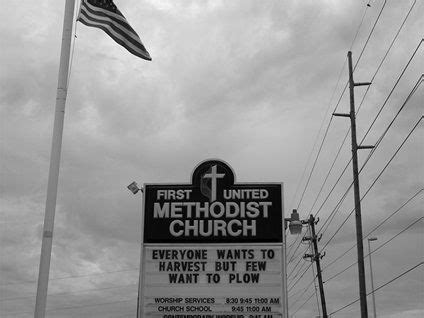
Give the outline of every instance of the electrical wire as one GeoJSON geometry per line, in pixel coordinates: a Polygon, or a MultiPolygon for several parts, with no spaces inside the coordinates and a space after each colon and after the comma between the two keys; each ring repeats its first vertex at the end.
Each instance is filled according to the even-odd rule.
{"type": "MultiPolygon", "coordinates": [[[[415,0],[402,24],[391,43],[382,60],[377,68],[376,72],[374,73],[373,80],[380,69],[389,52],[401,30],[409,15],[416,1],[415,0]]],[[[384,8],[386,4],[386,1],[385,1],[375,22],[371,31],[369,35],[362,51],[355,65],[355,69],[360,59],[361,58],[365,48],[368,43],[371,36],[379,19],[384,8]]],[[[340,147],[335,159],[332,164],[330,168],[330,170],[325,179],[325,183],[331,171],[343,145],[349,132],[350,131],[348,131],[342,144],[340,147]]],[[[299,202],[298,209],[300,205],[300,204],[306,190],[306,188],[309,184],[310,178],[312,174],[316,162],[315,161],[312,170],[310,174],[305,188],[300,201],[299,202]]],[[[311,212],[317,200],[316,198],[311,209],[311,212]]],[[[363,102],[366,95],[365,93],[361,103],[360,107],[361,106],[363,102]]],[[[322,191],[323,186],[322,186],[317,197],[318,199],[318,197],[322,191]]],[[[299,248],[300,244],[299,244],[296,249],[297,250],[299,248]]],[[[331,221],[334,217],[334,214],[331,219],[331,221]]],[[[347,168],[345,168],[343,172],[343,174],[346,169],[347,168]]],[[[406,67],[406,69],[409,64],[409,62],[406,67]]],[[[319,153],[320,151],[322,147],[320,147],[319,153]]],[[[294,243],[290,246],[292,246],[296,243],[294,243]]],[[[294,256],[296,252],[296,251],[293,254],[294,256]]],[[[321,211],[319,209],[317,212],[321,211]]],[[[402,73],[400,77],[403,75],[402,73]]],[[[346,167],[349,165],[349,162],[348,164],[346,167]]],[[[330,122],[331,124],[331,119],[330,122]]]]}
{"type": "Polygon", "coordinates": [[[312,273],[314,280],[314,287],[317,304],[318,313],[319,317],[321,314],[319,300],[318,296],[316,280],[316,276],[315,271],[313,265],[312,268],[312,273]]]}
{"type": "MultiPolygon", "coordinates": [[[[372,156],[379,146],[381,142],[384,138],[394,122],[397,118],[408,102],[412,97],[415,93],[420,85],[422,84],[424,77],[422,74],[413,88],[396,114],[379,138],[371,152],[369,153],[359,172],[360,174],[372,156]]],[[[337,213],[337,209],[345,198],[348,192],[351,188],[353,184],[353,181],[349,187],[346,191],[341,200],[336,207],[331,213],[322,226],[317,232],[321,232],[321,231],[327,221],[328,221],[328,225],[322,232],[324,233],[333,219],[334,219],[335,213],[337,213]]],[[[353,212],[348,215],[350,216],[353,212]]]]}
{"type": "MultiPolygon", "coordinates": [[[[312,148],[310,152],[300,179],[296,187],[295,193],[292,198],[290,206],[293,206],[293,202],[298,192],[301,182],[303,179],[313,152],[317,143],[319,135],[322,130],[324,122],[325,122],[325,115],[321,123],[320,128],[316,137],[312,148]]],[[[342,76],[346,67],[346,63],[344,62],[341,69],[339,73],[337,82],[335,86],[326,110],[325,113],[326,115],[331,105],[342,76]]],[[[360,22],[355,33],[355,35],[351,43],[350,50],[351,50],[356,40],[364,21],[369,6],[365,6],[365,9],[360,22]]],[[[326,130],[328,130],[331,123],[331,116],[326,130]]],[[[336,109],[340,103],[341,97],[340,97],[335,108],[336,109]]],[[[346,88],[346,86],[343,91],[342,97],[346,88]]],[[[297,205],[300,206],[300,203],[297,205]]]]}
{"type": "MultiPolygon", "coordinates": [[[[304,235],[301,239],[301,235],[300,235],[296,238],[296,242],[299,238],[300,240],[294,251],[291,255],[292,256],[287,259],[289,259],[288,264],[292,262],[295,258],[296,253],[298,250],[303,241],[303,239],[304,235]]],[[[289,249],[288,254],[289,255],[290,255],[291,251],[289,249]]]]}
{"type": "MultiPolygon", "coordinates": [[[[385,100],[378,113],[375,117],[372,123],[368,129],[367,132],[360,142],[361,145],[362,143],[374,124],[381,112],[384,108],[387,102],[400,80],[403,76],[406,70],[409,66],[416,53],[424,40],[421,40],[417,47],[414,51],[395,83],[389,94],[385,100]]],[[[347,169],[352,159],[351,157],[349,161],[346,165],[336,182],[316,213],[315,212],[315,216],[318,214],[333,191],[343,175],[347,169]]],[[[397,115],[398,115],[422,82],[422,75],[405,101],[397,115]]],[[[366,161],[366,163],[375,151],[378,145],[376,145],[372,150],[369,155],[366,161]]],[[[380,143],[385,134],[379,139],[380,143]]],[[[342,146],[345,140],[346,140],[347,134],[346,134],[345,138],[341,146],[342,146]]],[[[386,131],[390,128],[390,124],[386,131]]],[[[323,224],[321,228],[325,225],[323,224]]],[[[396,119],[396,115],[394,119],[396,119]]],[[[394,120],[392,120],[392,124],[394,120]]]]}
{"type": "MultiPolygon", "coordinates": [[[[295,266],[293,268],[291,272],[289,273],[288,278],[289,279],[291,275],[297,267],[301,260],[304,260],[303,256],[301,257],[299,257],[299,259],[295,266]]],[[[307,248],[302,252],[301,251],[301,255],[303,255],[305,254],[307,250],[311,250],[312,247],[310,239],[307,244],[308,244],[307,248]]],[[[300,266],[300,267],[297,272],[292,279],[292,281],[296,278],[302,269],[305,263],[300,266]]],[[[311,230],[310,226],[308,226],[308,232],[312,231],[311,230]]]]}
{"type": "MultiPolygon", "coordinates": [[[[364,236],[363,240],[364,240],[377,230],[380,227],[392,217],[400,211],[410,202],[420,194],[424,189],[421,189],[417,192],[404,203],[396,210],[387,217],[376,226],[364,236]]],[[[323,271],[335,263],[353,249],[358,245],[356,244],[352,246],[347,250],[343,253],[337,257],[322,269],[323,271]]]]}
{"type": "MultiPolygon", "coordinates": [[[[383,64],[392,48],[411,13],[417,1],[415,0],[411,6],[408,12],[397,31],[385,53],[379,64],[370,81],[372,83],[374,83],[374,80],[379,72],[383,64]]],[[[314,207],[324,187],[325,183],[326,183],[337,160],[343,146],[346,141],[350,131],[350,127],[346,133],[344,138],[330,167],[329,171],[328,171],[319,191],[316,197],[310,210],[309,214],[311,214],[314,207]]],[[[361,108],[369,91],[371,86],[368,85],[360,103],[356,111],[356,114],[359,114],[361,108]]],[[[319,214],[320,208],[315,215],[319,214]]],[[[348,166],[351,160],[347,165],[348,166]]]]}
{"type": "MultiPolygon", "coordinates": [[[[309,175],[308,180],[303,191],[301,198],[297,206],[297,209],[299,209],[305,193],[309,184],[311,176],[312,176],[314,170],[318,159],[320,154],[331,124],[333,116],[331,116],[328,124],[322,141],[317,154],[315,158],[313,166],[309,175]]],[[[365,50],[377,24],[384,9],[386,4],[386,0],[385,1],[373,26],[361,51],[361,53],[355,65],[354,70],[355,70],[361,58],[363,53],[365,50]]],[[[346,84],[333,111],[333,113],[335,112],[346,90],[348,83],[347,81],[346,84]]],[[[297,249],[300,245],[300,243],[297,247],[297,249]]],[[[361,26],[362,24],[362,20],[360,25],[361,26]]]]}
{"type": "MultiPolygon", "coordinates": [[[[137,299],[128,299],[126,300],[122,300],[107,302],[93,304],[74,306],[58,307],[54,308],[46,309],[46,312],[50,312],[66,310],[73,309],[77,309],[89,307],[94,307],[99,306],[110,305],[114,304],[131,302],[137,299]]],[[[27,311],[23,312],[19,312],[3,313],[2,311],[2,314],[7,315],[13,315],[20,314],[33,313],[33,311],[27,311]]]]}
{"type": "MultiPolygon", "coordinates": [[[[293,253],[292,255],[293,256],[289,258],[288,264],[290,264],[297,258],[301,255],[302,255],[307,251],[308,247],[305,247],[307,248],[303,250],[305,251],[302,251],[296,255],[296,253],[293,253]]],[[[306,244],[303,241],[303,237],[302,240],[298,243],[301,244],[306,244]]],[[[294,251],[296,252],[298,250],[294,251]]],[[[296,266],[298,264],[297,262],[296,266]]]]}
{"type": "Polygon", "coordinates": [[[302,289],[298,290],[292,294],[288,293],[289,296],[293,297],[300,293],[302,291],[302,292],[306,290],[305,289],[307,290],[314,282],[315,278],[307,284],[304,290],[300,290],[302,289]]]}
{"type": "Polygon", "coordinates": [[[371,30],[363,47],[357,61],[354,66],[353,70],[355,70],[364,52],[373,33],[378,22],[385,7],[387,3],[387,0],[384,0],[384,2],[377,17],[371,30]]]}
{"type": "MultiPolygon", "coordinates": [[[[365,254],[364,259],[368,257],[370,255],[374,253],[379,250],[390,242],[401,234],[408,230],[410,228],[417,223],[423,219],[424,217],[420,217],[398,233],[394,236],[380,245],[372,251],[366,255],[365,254]]],[[[356,261],[337,273],[333,275],[324,282],[325,283],[326,283],[337,277],[346,271],[351,268],[356,264],[359,263],[356,261]]]]}
{"type": "Polygon", "coordinates": [[[300,280],[305,274],[312,265],[312,262],[310,262],[310,263],[302,274],[296,281],[288,290],[289,293],[297,284],[300,280]]]}
{"type": "MultiPolygon", "coordinates": [[[[291,307],[294,307],[297,302],[301,299],[302,299],[302,297],[308,290],[313,283],[314,283],[315,279],[315,277],[302,291],[302,292],[291,305],[291,307]]],[[[295,295],[294,293],[293,297],[295,295]]]]}
{"type": "MultiPolygon", "coordinates": [[[[360,174],[368,162],[378,147],[392,125],[406,105],[423,81],[423,75],[421,75],[419,79],[407,97],[395,116],[385,130],[381,135],[372,150],[369,154],[361,168],[359,172],[360,174]]],[[[324,223],[318,231],[319,234],[328,221],[328,225],[322,232],[323,234],[328,227],[328,226],[334,218],[335,214],[337,210],[340,205],[344,200],[348,192],[351,188],[353,184],[353,181],[349,187],[344,194],[330,214],[324,223]]],[[[348,163],[345,167],[342,173],[330,192],[329,194],[334,190],[335,186],[338,182],[352,159],[348,163]]],[[[326,199],[329,197],[328,195],[326,199]]]]}
{"type": "MultiPolygon", "coordinates": [[[[302,274],[291,287],[289,290],[289,291],[295,287],[300,280],[305,274],[307,271],[312,265],[313,268],[312,263],[312,259],[309,265],[308,265],[306,269],[302,274]]],[[[308,249],[312,250],[312,242],[310,239],[308,242],[308,249]]],[[[297,277],[301,270],[299,268],[299,270],[293,278],[292,281],[297,277]]],[[[308,232],[310,233],[311,236],[311,228],[309,224],[308,228],[308,232]]],[[[303,266],[302,264],[301,269],[303,266]]],[[[303,258],[304,257],[300,258],[303,259],[303,258]]]]}
{"type": "MultiPolygon", "coordinates": [[[[379,64],[377,68],[370,81],[372,83],[374,83],[374,80],[383,64],[392,48],[395,42],[404,26],[412,11],[416,3],[416,0],[414,0],[414,1],[411,6],[397,31],[390,44],[379,64]]],[[[372,85],[368,85],[360,103],[356,112],[358,114],[369,91],[372,85]]]]}
{"type": "Polygon", "coordinates": [[[295,317],[294,315],[307,303],[314,295],[314,293],[312,293],[302,305],[293,313],[291,317],[293,317],[291,318],[295,317]]]}
{"type": "MultiPolygon", "coordinates": [[[[303,258],[304,257],[298,257],[298,262],[294,265],[292,270],[291,271],[288,276],[289,279],[291,275],[298,266],[301,260],[302,262],[303,258]]],[[[306,249],[299,254],[298,256],[303,255],[305,254],[308,249],[308,248],[306,249]]],[[[303,266],[302,264],[301,268],[303,266]]],[[[289,266],[289,263],[288,264],[289,266]]]]}
{"type": "Polygon", "coordinates": [[[414,51],[412,55],[403,69],[386,99],[380,108],[376,116],[375,116],[373,121],[367,130],[365,134],[360,143],[361,145],[364,140],[370,131],[379,116],[384,108],[387,102],[403,76],[409,66],[411,62],[415,56],[416,53],[420,47],[424,40],[424,39],[421,39],[421,40],[414,51]]]}
{"type": "MultiPolygon", "coordinates": [[[[139,269],[138,268],[135,268],[131,269],[127,269],[112,271],[107,271],[96,273],[80,275],[74,275],[59,277],[53,278],[49,278],[49,281],[61,280],[65,279],[78,278],[86,277],[99,276],[108,274],[121,273],[126,272],[139,271],[139,269]]],[[[6,283],[1,283],[0,286],[19,285],[24,284],[37,283],[37,281],[35,280],[27,280],[29,281],[25,281],[6,283]]]]}
{"type": "MultiPolygon", "coordinates": [[[[424,264],[424,262],[421,262],[416,265],[403,272],[397,276],[387,282],[375,289],[368,293],[367,292],[367,296],[374,292],[375,292],[381,289],[400,278],[413,270],[424,264]]],[[[359,301],[359,298],[357,298],[357,299],[338,309],[330,313],[329,316],[330,316],[352,305],[358,301],[359,301]]]]}
{"type": "MultiPolygon", "coordinates": [[[[383,168],[378,175],[374,180],[360,200],[362,201],[366,196],[375,184],[395,157],[402,148],[411,135],[415,130],[423,118],[423,116],[420,117],[420,118],[405,138],[401,144],[397,149],[390,159],[383,168]]],[[[325,248],[337,234],[355,210],[354,208],[348,215],[343,222],[338,228],[331,238],[329,239],[322,249],[326,249],[325,248]]]]}
{"type": "MultiPolygon", "coordinates": [[[[367,163],[379,145],[397,117],[404,108],[407,103],[418,88],[422,81],[423,76],[421,76],[419,80],[412,90],[399,110],[391,122],[380,137],[373,150],[369,155],[367,159],[360,169],[359,173],[361,173],[367,163]]],[[[347,195],[353,184],[352,182],[339,201],[336,206],[324,222],[324,223],[317,232],[324,234],[338,210],[338,209],[345,199],[347,195]],[[326,224],[327,224],[326,229],[322,230],[326,224]]],[[[374,181],[365,194],[361,199],[361,200],[367,195],[369,191],[393,159],[402,146],[421,120],[422,116],[413,129],[386,165],[380,173],[378,177],[374,181]]],[[[340,226],[336,232],[325,245],[324,248],[328,245],[328,243],[332,240],[354,211],[353,209],[348,216],[340,226]]],[[[346,164],[345,168],[330,192],[331,193],[340,179],[347,167],[346,164]]],[[[292,256],[293,258],[298,249],[302,240],[299,243],[292,256]]]]}
{"type": "MultiPolygon", "coordinates": [[[[308,263],[305,261],[303,257],[300,257],[299,259],[304,261],[304,262],[298,269],[297,267],[297,271],[296,273],[291,279],[289,282],[289,284],[293,282],[299,275],[301,272],[305,267],[308,263]]],[[[291,273],[293,273],[296,268],[296,267],[294,268],[293,269],[291,273]]],[[[291,275],[290,276],[289,274],[288,279],[290,279],[291,275]]]]}
{"type": "MultiPolygon", "coordinates": [[[[102,291],[116,289],[120,289],[130,287],[138,285],[133,283],[131,284],[122,285],[116,286],[99,288],[87,289],[82,289],[74,291],[57,293],[49,293],[48,296],[64,296],[68,295],[84,293],[91,292],[102,291]]],[[[37,297],[35,296],[37,295],[34,295],[30,296],[26,296],[10,298],[0,299],[0,302],[7,301],[12,301],[24,299],[29,299],[37,297]]]]}

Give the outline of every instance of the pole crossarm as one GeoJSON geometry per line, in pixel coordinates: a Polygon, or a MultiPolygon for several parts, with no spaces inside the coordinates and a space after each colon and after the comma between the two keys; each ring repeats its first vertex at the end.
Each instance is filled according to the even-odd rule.
{"type": "Polygon", "coordinates": [[[371,82],[361,82],[357,83],[353,83],[354,86],[368,86],[372,84],[371,82]]]}
{"type": "Polygon", "coordinates": [[[344,113],[333,113],[332,115],[336,117],[349,117],[350,119],[351,115],[350,114],[344,113]]]}

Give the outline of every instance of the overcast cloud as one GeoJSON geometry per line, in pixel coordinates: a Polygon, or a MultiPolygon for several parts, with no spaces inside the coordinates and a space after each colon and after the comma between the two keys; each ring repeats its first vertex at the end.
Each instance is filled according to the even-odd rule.
{"type": "MultiPolygon", "coordinates": [[[[347,80],[346,56],[365,11],[364,20],[352,48],[354,62],[359,55],[384,2],[363,0],[265,0],[141,0],[115,0],[117,5],[140,36],[154,60],[149,62],[134,57],[100,30],[77,24],[66,112],[47,311],[47,317],[133,317],[136,309],[140,232],[140,197],[132,195],[125,187],[130,183],[186,183],[197,163],[209,158],[221,158],[231,165],[239,182],[284,181],[286,214],[298,206],[303,219],[320,208],[318,228],[324,223],[351,182],[352,174],[350,166],[328,199],[323,203],[351,155],[349,135],[316,203],[316,197],[349,126],[345,118],[334,118],[302,201],[301,196],[332,112],[347,80]]],[[[44,212],[60,48],[64,1],[49,0],[9,2],[0,13],[0,117],[1,134],[0,203],[0,312],[2,317],[33,317],[44,212]]],[[[420,0],[388,1],[353,75],[358,82],[370,81],[409,9],[415,6],[367,93],[358,115],[358,140],[361,140],[424,35],[424,3],[420,0]]],[[[424,187],[424,136],[421,122],[362,202],[364,235],[424,187]]],[[[424,260],[422,219],[373,254],[375,286],[380,286],[424,260]]],[[[424,274],[421,266],[376,292],[378,315],[385,318],[424,316],[424,274]]],[[[422,84],[406,105],[361,174],[361,195],[365,193],[423,113],[424,90],[422,84]]],[[[374,144],[393,118],[424,71],[424,47],[422,43],[363,144],[374,144]]],[[[325,249],[326,255],[322,260],[324,281],[356,261],[356,248],[326,269],[334,259],[355,244],[355,222],[352,217],[325,249]]],[[[324,284],[328,309],[331,313],[358,298],[357,265],[324,284]]],[[[424,215],[422,191],[374,233],[378,240],[372,243],[375,249],[424,215]]],[[[298,300],[300,294],[313,278],[309,270],[290,293],[290,313],[298,317],[318,317],[315,295],[297,311],[313,291],[312,287],[298,300]]],[[[322,248],[353,208],[353,196],[350,191],[319,243],[322,248]]],[[[359,317],[359,307],[357,303],[337,313],[334,317],[359,317]]],[[[348,112],[349,101],[346,91],[336,111],[348,112]]],[[[358,86],[355,90],[357,108],[367,88],[358,86]]],[[[359,161],[362,166],[370,150],[361,150],[359,161]]],[[[287,267],[290,274],[298,258],[287,267]]],[[[289,246],[296,237],[288,237],[289,246]]]]}

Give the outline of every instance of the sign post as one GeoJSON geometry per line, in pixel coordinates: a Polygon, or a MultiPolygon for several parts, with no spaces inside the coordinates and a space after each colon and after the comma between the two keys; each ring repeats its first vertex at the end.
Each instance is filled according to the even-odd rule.
{"type": "Polygon", "coordinates": [[[283,247],[283,188],[281,183],[249,183],[243,184],[235,183],[235,176],[230,166],[221,160],[209,160],[199,164],[193,172],[190,184],[144,184],[144,237],[142,250],[140,308],[142,317],[183,318],[268,318],[286,317],[284,252],[283,247]]]}

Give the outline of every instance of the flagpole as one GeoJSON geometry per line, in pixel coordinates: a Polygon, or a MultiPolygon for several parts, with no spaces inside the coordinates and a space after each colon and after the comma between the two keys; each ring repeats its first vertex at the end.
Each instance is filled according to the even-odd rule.
{"type": "Polygon", "coordinates": [[[44,221],[38,281],[34,318],[44,318],[45,314],[51,255],[53,236],[54,221],[56,205],[58,182],[61,152],[63,129],[65,107],[67,94],[68,78],[73,25],[74,15],[75,0],[66,0],[63,26],[61,50],[57,92],[56,99],[54,123],[48,182],[44,221]]]}

